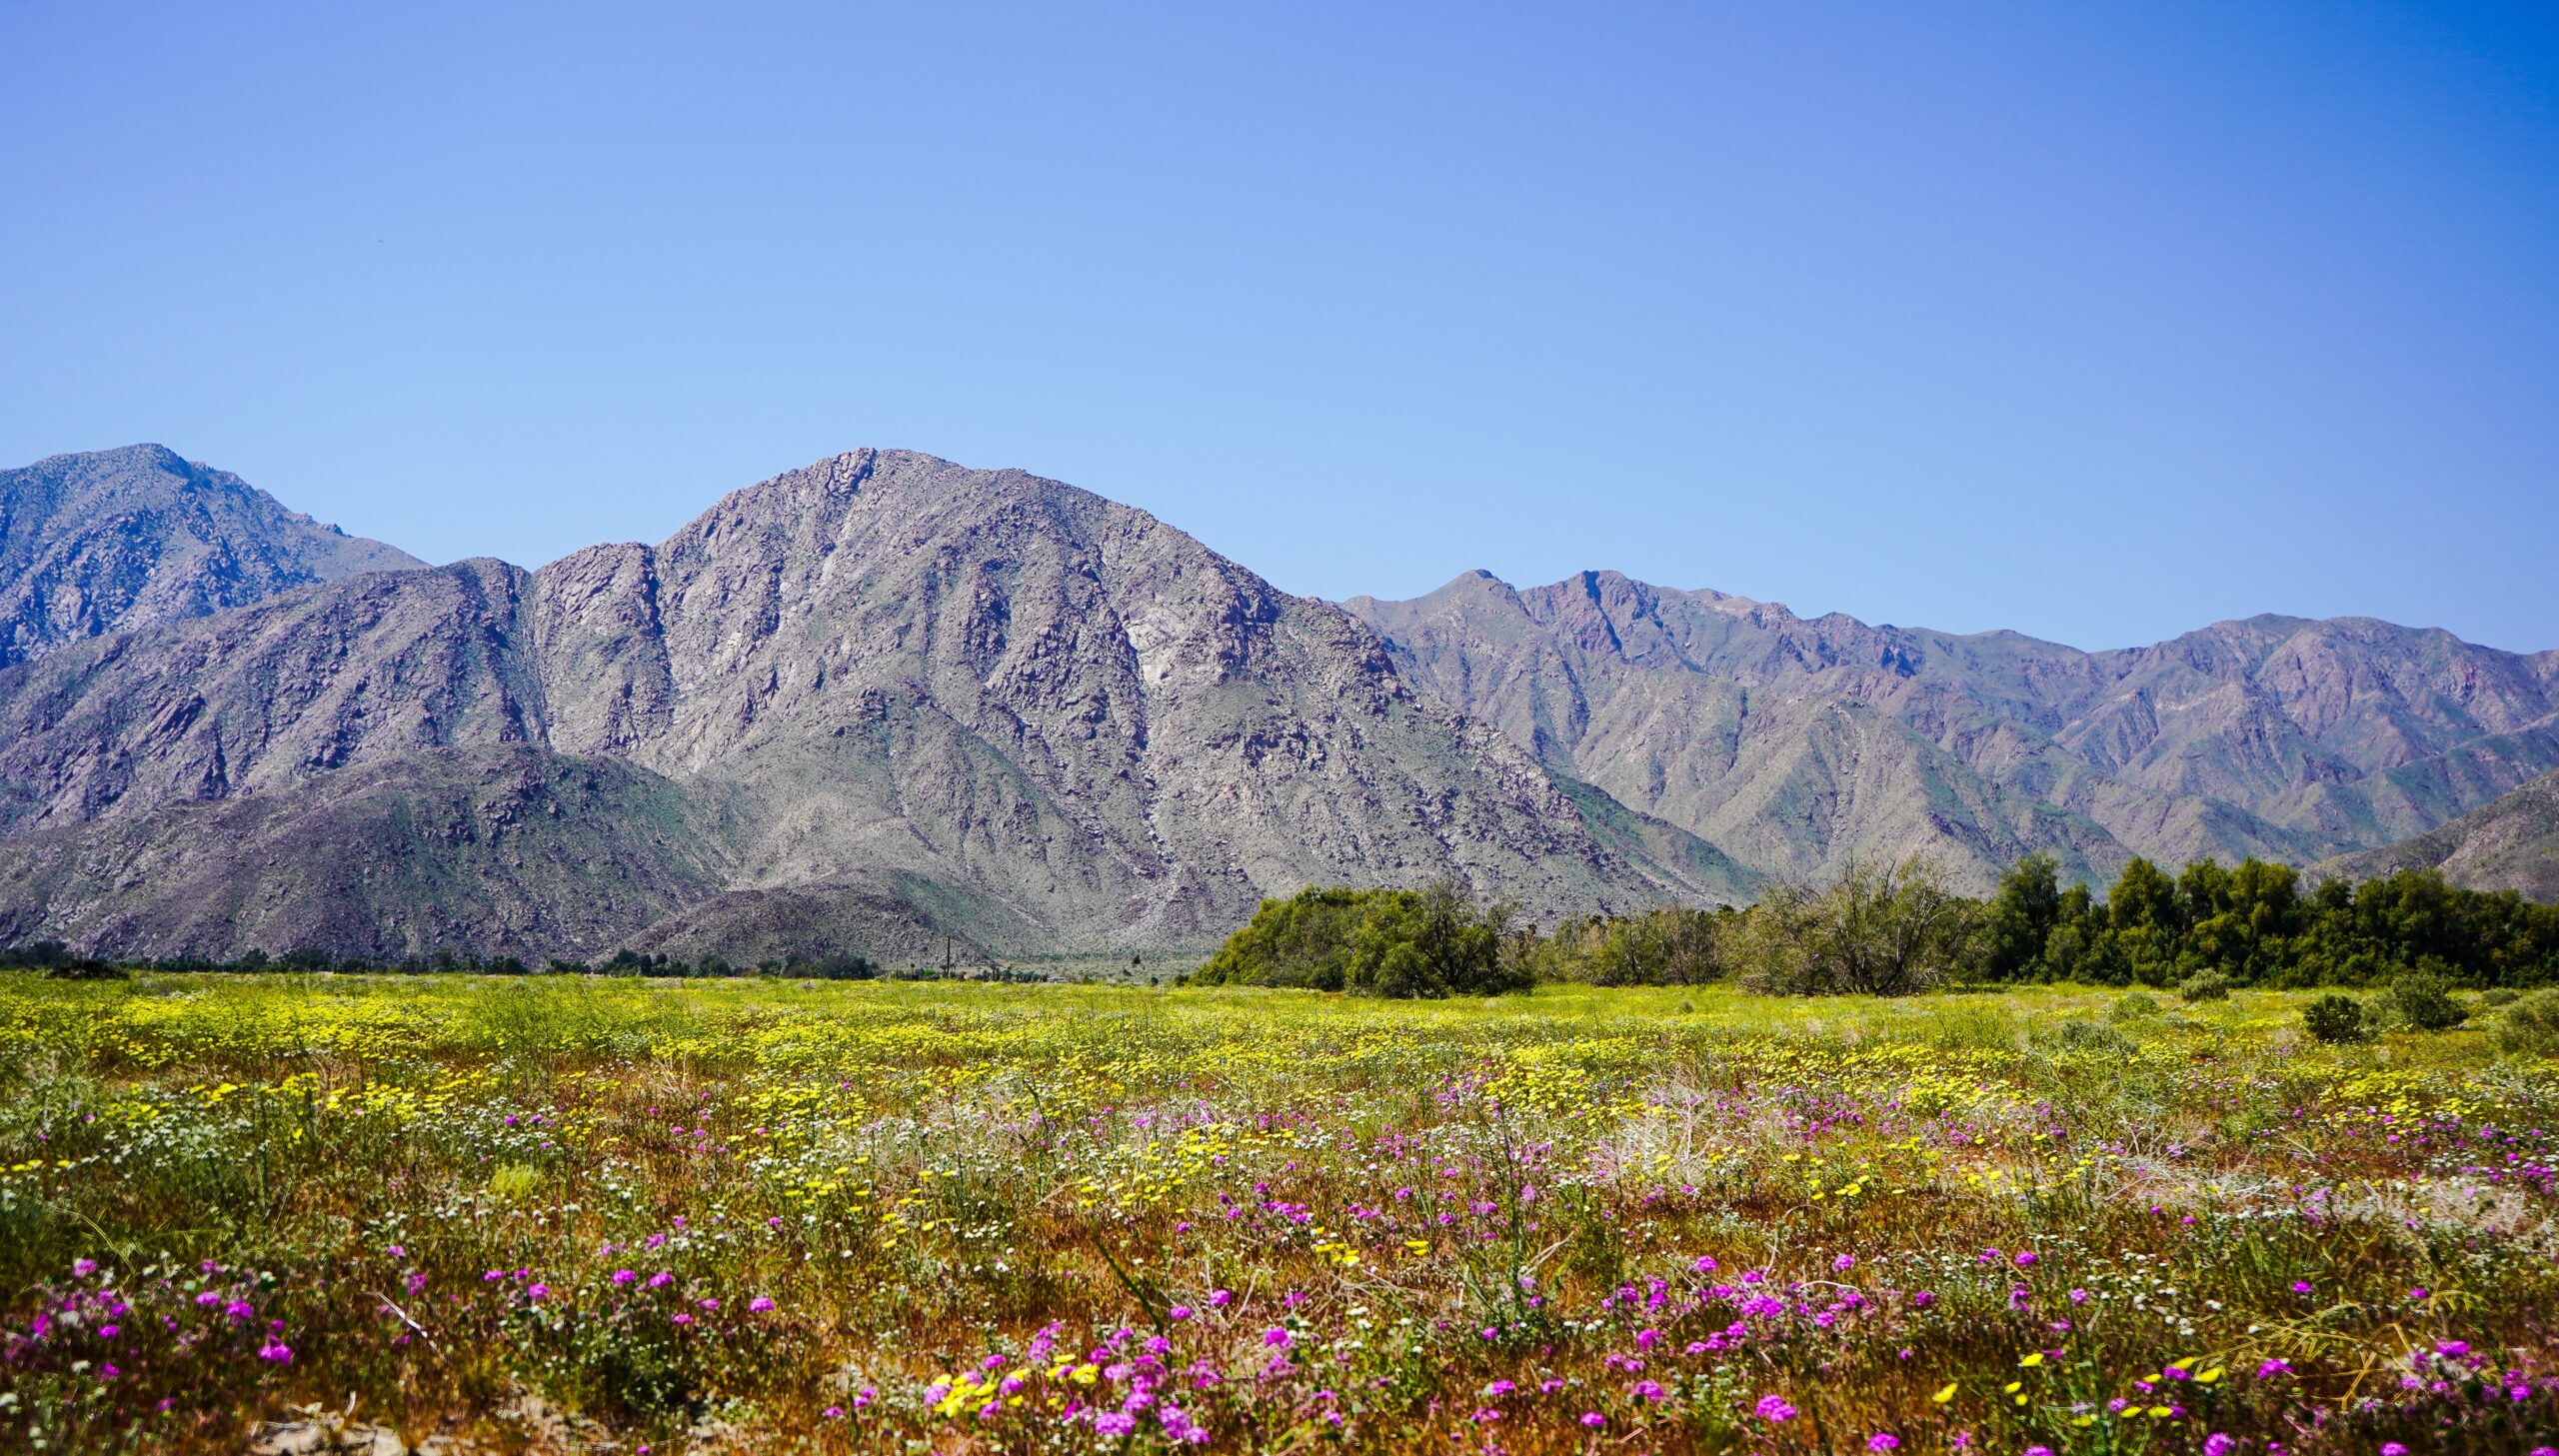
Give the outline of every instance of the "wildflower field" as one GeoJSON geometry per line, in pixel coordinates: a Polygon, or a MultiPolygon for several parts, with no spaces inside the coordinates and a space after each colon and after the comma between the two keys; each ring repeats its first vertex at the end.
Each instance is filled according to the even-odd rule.
{"type": "Polygon", "coordinates": [[[2525,1452],[2559,1441],[2559,1281],[2552,1222],[2559,1065],[2465,1030],[2328,1047],[2300,1036],[2300,996],[2255,991],[2194,1007],[2069,988],[1881,1000],[1552,987],[1502,1000],[1382,1004],[1303,992],[1097,987],[153,974],[101,985],[0,976],[0,1447],[62,1451],[382,1450],[691,1452],[1317,1450],[1928,1452],[2525,1452]]]}

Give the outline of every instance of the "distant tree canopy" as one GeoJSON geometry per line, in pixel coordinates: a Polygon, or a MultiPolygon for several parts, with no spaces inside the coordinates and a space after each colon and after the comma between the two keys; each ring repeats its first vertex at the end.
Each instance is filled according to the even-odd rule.
{"type": "Polygon", "coordinates": [[[1185,981],[1197,985],[1250,985],[1308,988],[1396,998],[1491,994],[1527,988],[1534,977],[1504,948],[1510,911],[1505,904],[1479,904],[1445,882],[1422,889],[1311,887],[1286,900],[1266,900],[1252,919],[1185,981]]]}
{"type": "Polygon", "coordinates": [[[2357,883],[2331,879],[2304,893],[2295,869],[2250,858],[2235,867],[2198,859],[2173,878],[2148,860],[2133,858],[2103,902],[2079,884],[2062,891],[2052,857],[2032,853],[2011,868],[1986,904],[1980,978],[1992,980],[2059,980],[2168,986],[2211,971],[2243,986],[2377,985],[2412,971],[2475,987],[2535,985],[2559,979],[2559,907],[2528,902],[2512,891],[2485,893],[2454,888],[2432,869],[2407,870],[2357,883]]]}
{"type": "Polygon", "coordinates": [[[1532,929],[1512,933],[1512,952],[1537,980],[1612,986],[1700,984],[1721,978],[1742,916],[1730,907],[1711,910],[1672,905],[1629,915],[1597,916],[1563,922],[1551,935],[1540,936],[1532,929]]]}
{"type": "Polygon", "coordinates": [[[1443,884],[1428,890],[1314,888],[1264,905],[1188,982],[1297,987],[1391,996],[1494,993],[1544,981],[1604,985],[1681,985],[1733,978],[1760,992],[1904,994],[1949,982],[2072,981],[2179,988],[2198,999],[2246,986],[2425,985],[2520,988],[2559,982],[2559,907],[2455,888],[2433,870],[2410,870],[2359,883],[2329,880],[2305,893],[2293,868],[2251,859],[2233,867],[2199,859],[2175,875],[2136,857],[2102,901],[2084,883],[2062,887],[2054,858],[2031,853],[2011,868],[1986,900],[1954,893],[1940,867],[1918,856],[1888,866],[1853,862],[1828,884],[1775,884],[1749,909],[1673,907],[1568,920],[1545,936],[1443,884]]]}

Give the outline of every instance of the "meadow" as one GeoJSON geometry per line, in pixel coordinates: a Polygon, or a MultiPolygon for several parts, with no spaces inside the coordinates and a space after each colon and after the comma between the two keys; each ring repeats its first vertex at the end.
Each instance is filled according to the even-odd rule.
{"type": "Polygon", "coordinates": [[[1300,991],[931,983],[160,974],[97,984],[0,975],[0,1444],[43,1451],[1229,1451],[2277,1452],[2525,1452],[2559,1442],[2559,1245],[2552,1240],[2559,1061],[2505,1051],[2478,1028],[2323,1046],[2300,1034],[2301,994],[2248,990],[2211,1003],[2061,986],[1885,999],[1551,986],[1499,1000],[1380,1003],[1300,991]]]}

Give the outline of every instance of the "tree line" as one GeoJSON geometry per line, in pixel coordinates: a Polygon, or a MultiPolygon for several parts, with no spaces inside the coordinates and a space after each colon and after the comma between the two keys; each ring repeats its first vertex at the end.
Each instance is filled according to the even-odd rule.
{"type": "Polygon", "coordinates": [[[2559,981],[2559,907],[2452,886],[2436,870],[2407,870],[2357,883],[2333,879],[2306,888],[2294,867],[2252,859],[2233,867],[2197,859],[2175,875],[2135,857],[2102,899],[2083,882],[2063,887],[2055,858],[2038,852],[2018,860],[1986,898],[1958,893],[1938,864],[1918,855],[1895,863],[1852,862],[1826,884],[1778,883],[1747,909],[1674,907],[1567,921],[1547,933],[1519,922],[1510,904],[1479,901],[1451,883],[1420,889],[1312,888],[1268,902],[1187,982],[1304,987],[1380,996],[1495,994],[1543,982],[1625,985],[1692,984],[1731,979],[1768,994],[1903,994],[1939,985],[2054,981],[2168,988],[2206,999],[2236,986],[2309,987],[2431,982],[2449,986],[2522,988],[2559,981]]]}

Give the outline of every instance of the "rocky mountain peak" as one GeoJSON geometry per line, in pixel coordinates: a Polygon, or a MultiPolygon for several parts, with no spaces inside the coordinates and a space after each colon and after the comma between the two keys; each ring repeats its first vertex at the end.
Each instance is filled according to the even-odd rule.
{"type": "Polygon", "coordinates": [[[263,600],[282,592],[369,572],[417,569],[424,563],[381,543],[355,537],[286,508],[234,475],[194,464],[160,445],[136,445],[108,451],[58,456],[0,474],[0,665],[43,657],[67,644],[108,633],[199,617],[263,600]]]}

